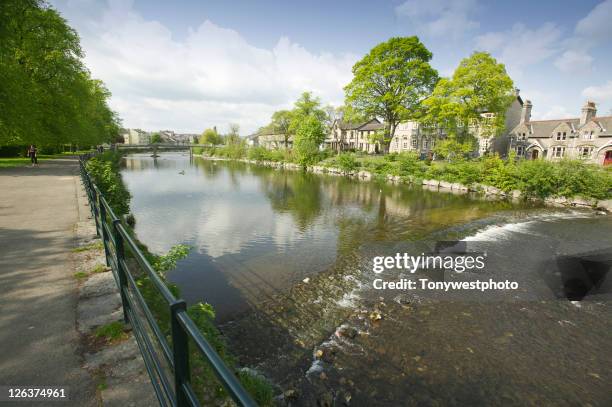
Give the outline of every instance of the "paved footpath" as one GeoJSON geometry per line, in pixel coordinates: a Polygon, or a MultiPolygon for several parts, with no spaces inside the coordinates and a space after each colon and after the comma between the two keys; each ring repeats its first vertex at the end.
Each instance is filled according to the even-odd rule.
{"type": "MultiPolygon", "coordinates": [[[[79,337],[76,329],[77,283],[73,276],[73,268],[70,262],[70,254],[75,244],[74,227],[78,220],[77,200],[78,162],[73,157],[44,161],[38,168],[22,167],[0,170],[0,386],[13,385],[25,386],[30,385],[68,387],[70,402],[61,405],[89,406],[97,405],[95,385],[86,370],[81,368],[82,362],[79,352],[79,337]]],[[[15,404],[23,406],[30,403],[21,402],[15,404]]]]}

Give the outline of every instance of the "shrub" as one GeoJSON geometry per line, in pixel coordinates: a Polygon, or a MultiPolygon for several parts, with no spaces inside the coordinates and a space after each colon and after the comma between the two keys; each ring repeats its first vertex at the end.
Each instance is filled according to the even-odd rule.
{"type": "Polygon", "coordinates": [[[96,156],[88,160],[86,166],[87,170],[93,179],[92,180],[106,197],[107,201],[117,216],[126,215],[129,211],[129,203],[131,198],[129,193],[122,180],[119,167],[121,158],[121,154],[113,151],[108,151],[98,156],[96,156]]]}
{"type": "Polygon", "coordinates": [[[404,176],[408,176],[421,177],[427,172],[428,166],[422,161],[418,159],[418,155],[415,153],[405,153],[398,156],[399,165],[399,169],[400,175],[404,176]]]}
{"type": "Polygon", "coordinates": [[[359,166],[359,165],[353,154],[347,153],[341,153],[336,159],[337,164],[340,169],[345,172],[354,172],[359,166]]]}

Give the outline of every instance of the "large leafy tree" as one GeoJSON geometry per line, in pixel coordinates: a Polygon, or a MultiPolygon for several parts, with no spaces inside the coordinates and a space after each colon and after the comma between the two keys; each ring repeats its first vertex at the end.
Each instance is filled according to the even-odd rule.
{"type": "Polygon", "coordinates": [[[200,144],[217,145],[224,143],[222,138],[214,128],[209,128],[205,130],[204,131],[200,137],[199,142],[200,144]]]}
{"type": "Polygon", "coordinates": [[[505,125],[505,114],[514,98],[514,86],[503,65],[486,52],[475,52],[469,57],[462,60],[451,78],[441,79],[436,86],[431,98],[427,99],[424,103],[427,109],[427,113],[423,120],[424,124],[444,129],[448,136],[447,141],[437,144],[446,150],[446,154],[461,153],[474,143],[474,133],[478,132],[481,136],[492,137],[501,133],[505,125]]]}
{"type": "Polygon", "coordinates": [[[325,129],[320,119],[313,115],[310,115],[301,120],[294,137],[294,153],[298,162],[304,166],[318,162],[318,155],[319,145],[325,140],[325,129]]]}
{"type": "Polygon", "coordinates": [[[273,113],[272,117],[271,126],[274,132],[282,134],[284,137],[284,144],[286,148],[289,143],[290,132],[290,128],[293,115],[291,111],[287,110],[280,110],[273,113]]]}
{"type": "Polygon", "coordinates": [[[354,65],[352,71],[354,75],[353,80],[345,87],[346,97],[346,104],[350,105],[368,117],[379,117],[383,119],[386,126],[379,141],[387,152],[396,127],[400,121],[418,117],[421,112],[421,103],[432,91],[438,79],[437,71],[430,66],[429,62],[433,55],[419,40],[415,35],[411,37],[395,37],[377,45],[362,59],[354,65]]]}
{"type": "Polygon", "coordinates": [[[47,146],[56,146],[63,143],[90,145],[112,140],[118,133],[119,120],[107,105],[110,94],[101,82],[92,79],[82,62],[82,52],[77,34],[56,11],[41,0],[2,0],[0,7],[0,144],[19,144],[34,143],[47,146]]]}

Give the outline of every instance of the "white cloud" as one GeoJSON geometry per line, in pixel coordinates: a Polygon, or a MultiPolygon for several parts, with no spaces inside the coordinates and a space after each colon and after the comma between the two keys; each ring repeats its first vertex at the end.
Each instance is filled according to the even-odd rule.
{"type": "Polygon", "coordinates": [[[433,37],[443,37],[447,36],[456,39],[462,37],[465,33],[478,28],[480,23],[470,17],[477,9],[477,4],[476,0],[430,0],[426,1],[414,0],[408,0],[395,8],[396,15],[400,17],[406,17],[416,26],[417,30],[425,35],[433,37]]]}
{"type": "Polygon", "coordinates": [[[576,34],[581,37],[598,43],[601,42],[608,42],[612,37],[612,24],[610,24],[612,16],[612,0],[607,0],[601,3],[600,3],[589,12],[589,14],[578,22],[575,29],[576,34]]]}
{"type": "Polygon", "coordinates": [[[134,10],[131,3],[112,0],[102,3],[91,0],[56,0],[56,6],[80,34],[86,55],[85,61],[94,76],[103,80],[112,92],[111,106],[118,111],[126,127],[140,127],[151,130],[170,128],[179,131],[199,132],[213,124],[223,128],[230,122],[237,122],[245,134],[267,123],[272,112],[280,108],[289,107],[302,91],[311,90],[326,103],[340,104],[343,100],[343,87],[351,80],[351,68],[357,57],[353,55],[314,54],[283,36],[272,49],[259,48],[250,44],[236,31],[221,27],[206,19],[182,41],[174,39],[170,30],[159,22],[146,20],[134,10]]]}
{"type": "Polygon", "coordinates": [[[591,99],[599,103],[612,101],[612,80],[608,80],[606,83],[600,86],[592,86],[585,88],[582,92],[582,96],[586,98],[591,99]]]}
{"type": "Polygon", "coordinates": [[[475,38],[476,46],[478,49],[490,52],[499,58],[508,68],[512,76],[520,77],[522,74],[522,67],[538,63],[549,58],[559,51],[559,40],[561,36],[561,30],[554,24],[549,22],[541,25],[535,29],[531,29],[521,23],[517,23],[508,31],[486,33],[475,38]]]}
{"type": "Polygon", "coordinates": [[[542,120],[559,119],[576,117],[577,116],[576,112],[569,112],[565,106],[557,105],[552,105],[545,111],[541,114],[534,116],[534,120],[542,120]]]}
{"type": "Polygon", "coordinates": [[[569,50],[565,52],[555,60],[554,65],[563,72],[568,73],[586,73],[590,72],[593,59],[587,52],[578,50],[569,50]]]}

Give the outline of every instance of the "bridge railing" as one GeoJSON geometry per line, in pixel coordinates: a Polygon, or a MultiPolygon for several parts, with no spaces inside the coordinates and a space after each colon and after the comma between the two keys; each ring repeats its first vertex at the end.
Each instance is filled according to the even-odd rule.
{"type": "Polygon", "coordinates": [[[86,161],[91,155],[80,156],[80,174],[87,194],[90,207],[95,222],[97,233],[102,238],[107,264],[111,269],[120,292],[125,322],[131,325],[135,337],[158,400],[161,406],[201,406],[191,383],[190,359],[194,354],[188,350],[190,342],[209,365],[220,383],[239,406],[257,406],[233,373],[202,334],[187,313],[185,300],[176,298],[152,267],[122,222],[116,215],[86,169],[86,161]],[[152,285],[162,299],[170,319],[170,334],[164,334],[154,315],[142,294],[137,283],[138,277],[143,275],[149,278],[152,285]]]}

